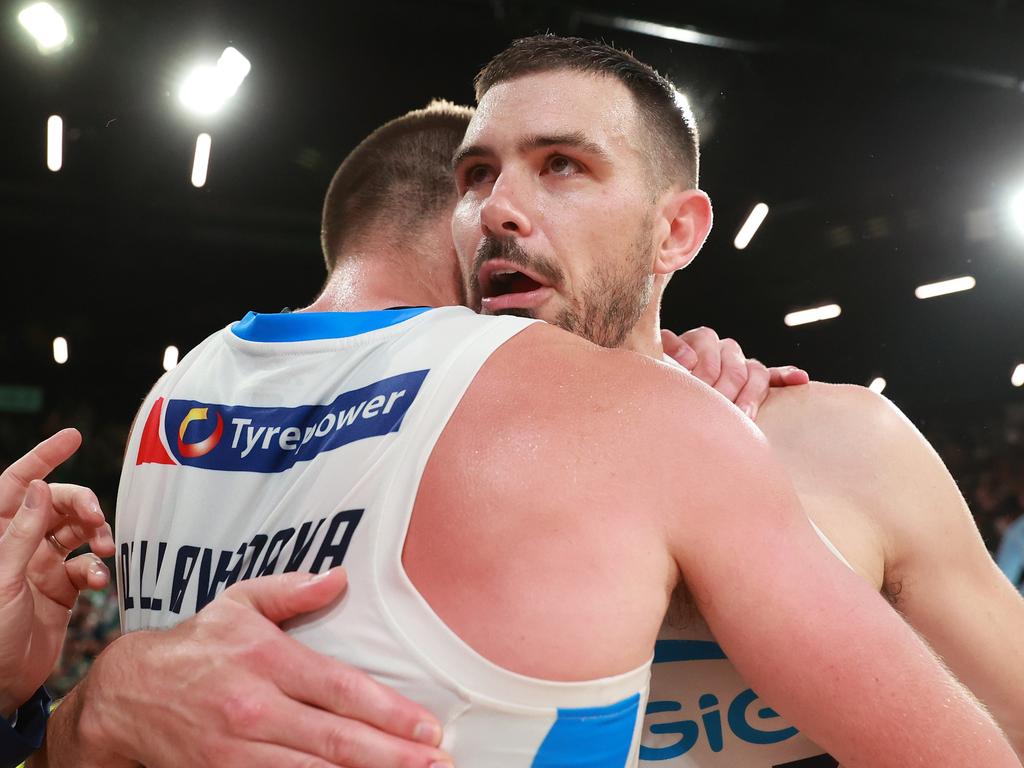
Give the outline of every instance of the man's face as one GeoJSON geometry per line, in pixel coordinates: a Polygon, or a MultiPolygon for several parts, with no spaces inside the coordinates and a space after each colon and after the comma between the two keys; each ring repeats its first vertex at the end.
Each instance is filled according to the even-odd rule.
{"type": "Polygon", "coordinates": [[[481,100],[456,159],[455,172],[459,195],[452,226],[470,307],[491,314],[509,313],[546,320],[604,346],[620,346],[650,301],[654,255],[652,224],[654,201],[642,143],[643,129],[630,92],[613,77],[558,71],[527,76],[492,87],[481,100]]]}

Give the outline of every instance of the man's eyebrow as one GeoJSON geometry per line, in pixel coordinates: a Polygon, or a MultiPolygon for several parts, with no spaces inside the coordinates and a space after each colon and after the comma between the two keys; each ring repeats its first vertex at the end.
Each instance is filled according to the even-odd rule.
{"type": "Polygon", "coordinates": [[[467,159],[473,157],[484,157],[493,155],[493,152],[480,145],[468,145],[470,146],[459,147],[456,151],[452,160],[452,169],[456,168],[467,159]]]}
{"type": "Polygon", "coordinates": [[[595,156],[607,163],[610,159],[608,153],[603,147],[589,139],[580,130],[561,134],[541,134],[524,138],[517,145],[517,150],[522,153],[541,148],[553,146],[562,146],[571,147],[595,156]]]}
{"type": "MultiPolygon", "coordinates": [[[[610,162],[610,157],[607,151],[598,144],[587,138],[582,132],[575,131],[561,134],[541,134],[525,137],[517,143],[517,152],[524,153],[538,149],[554,146],[564,146],[574,148],[595,156],[605,162],[610,162]]],[[[458,149],[453,156],[452,165],[453,169],[457,168],[466,160],[472,157],[489,157],[494,155],[493,151],[481,145],[469,145],[458,149]]]]}

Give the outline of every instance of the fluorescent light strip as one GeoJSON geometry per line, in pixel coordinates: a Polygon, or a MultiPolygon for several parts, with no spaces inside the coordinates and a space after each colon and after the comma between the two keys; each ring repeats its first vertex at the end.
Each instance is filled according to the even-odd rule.
{"type": "Polygon", "coordinates": [[[753,208],[734,239],[734,246],[739,250],[743,250],[748,246],[758,229],[765,219],[769,211],[769,207],[764,203],[757,203],[753,208]]]}
{"type": "Polygon", "coordinates": [[[785,325],[791,327],[835,318],[841,314],[841,307],[836,304],[830,304],[793,312],[787,314],[784,318],[785,325]]]}
{"type": "Polygon", "coordinates": [[[61,117],[57,115],[53,115],[48,118],[47,125],[47,166],[50,171],[56,172],[60,170],[62,166],[63,122],[61,117]]]}
{"type": "Polygon", "coordinates": [[[55,362],[59,364],[63,364],[67,362],[69,358],[68,344],[64,337],[56,337],[53,341],[53,357],[55,362]]]}
{"type": "Polygon", "coordinates": [[[207,179],[211,145],[212,141],[210,135],[206,133],[201,133],[197,139],[191,178],[191,182],[196,188],[200,188],[204,186],[207,179]]]}
{"type": "Polygon", "coordinates": [[[1016,366],[1011,376],[1011,384],[1015,387],[1019,387],[1024,386],[1024,363],[1023,363],[1016,366]]]}
{"type": "Polygon", "coordinates": [[[883,392],[886,387],[887,383],[885,379],[881,377],[875,377],[868,386],[871,391],[880,394],[883,392]]]}
{"type": "Polygon", "coordinates": [[[171,345],[165,349],[163,357],[163,367],[165,371],[170,371],[178,364],[179,358],[179,349],[175,346],[171,345]]]}
{"type": "Polygon", "coordinates": [[[673,41],[702,46],[753,53],[762,52],[770,48],[762,43],[700,32],[695,30],[631,18],[590,12],[579,12],[574,16],[577,20],[592,24],[636,33],[673,41]]]}
{"type": "Polygon", "coordinates": [[[977,283],[971,275],[961,277],[929,284],[921,285],[915,289],[915,296],[919,299],[927,299],[935,297],[968,290],[973,289],[977,283]]]}

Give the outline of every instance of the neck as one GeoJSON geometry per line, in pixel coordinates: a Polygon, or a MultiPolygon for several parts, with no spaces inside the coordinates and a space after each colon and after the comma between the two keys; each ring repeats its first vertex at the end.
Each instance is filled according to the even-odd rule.
{"type": "Polygon", "coordinates": [[[348,311],[373,311],[399,306],[423,306],[434,307],[458,304],[457,289],[447,285],[442,286],[429,279],[432,273],[416,274],[391,260],[377,258],[371,259],[347,256],[331,273],[321,294],[312,304],[301,311],[327,312],[348,311]]]}
{"type": "Polygon", "coordinates": [[[660,310],[662,286],[656,282],[651,300],[638,321],[631,330],[621,346],[626,349],[658,360],[662,359],[664,352],[661,338],[660,319],[660,310]]]}

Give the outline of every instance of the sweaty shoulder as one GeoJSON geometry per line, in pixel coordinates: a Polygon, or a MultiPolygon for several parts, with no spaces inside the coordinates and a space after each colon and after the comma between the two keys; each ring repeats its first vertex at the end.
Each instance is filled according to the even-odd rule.
{"type": "Polygon", "coordinates": [[[808,385],[774,390],[758,414],[757,424],[794,474],[813,475],[816,483],[855,499],[868,508],[877,508],[880,497],[906,485],[911,480],[905,474],[925,453],[930,460],[935,455],[903,413],[884,397],[861,386],[812,382],[808,385]]]}
{"type": "Polygon", "coordinates": [[[676,542],[668,537],[669,518],[692,517],[709,508],[703,497],[730,484],[714,480],[742,461],[722,460],[745,450],[742,437],[758,444],[756,428],[743,426],[744,417],[703,384],[673,368],[629,352],[605,350],[552,327],[536,323],[502,344],[480,369],[434,447],[421,482],[403,560],[412,581],[443,620],[470,645],[496,663],[523,674],[562,680],[591,679],[623,672],[647,661],[679,573],[676,542]]]}

